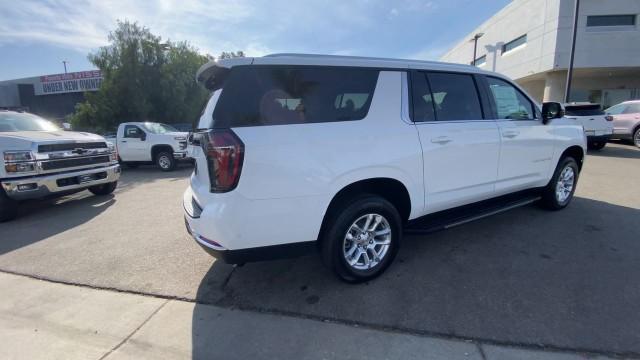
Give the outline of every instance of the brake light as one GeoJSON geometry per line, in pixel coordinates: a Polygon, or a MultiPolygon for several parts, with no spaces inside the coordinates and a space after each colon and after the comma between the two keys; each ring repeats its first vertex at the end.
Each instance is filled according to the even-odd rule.
{"type": "Polygon", "coordinates": [[[202,144],[207,160],[210,183],[210,191],[219,193],[233,190],[237,185],[239,180],[243,162],[244,154],[244,145],[232,130],[210,130],[205,135],[206,141],[202,144]]]}
{"type": "Polygon", "coordinates": [[[605,117],[606,121],[613,121],[613,116],[609,115],[606,115],[605,117]]]}

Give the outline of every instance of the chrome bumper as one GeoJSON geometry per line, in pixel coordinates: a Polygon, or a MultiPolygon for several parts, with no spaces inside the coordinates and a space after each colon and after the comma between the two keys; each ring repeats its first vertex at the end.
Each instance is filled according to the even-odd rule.
{"type": "Polygon", "coordinates": [[[105,167],[81,170],[70,172],[57,173],[48,175],[17,179],[6,179],[2,180],[1,184],[8,196],[13,199],[17,200],[21,200],[41,198],[54,194],[83,189],[96,185],[113,182],[118,180],[121,172],[118,164],[105,167]],[[100,174],[101,173],[106,173],[106,177],[76,184],[69,184],[59,185],[59,180],[68,179],[74,179],[82,175],[100,174]],[[19,189],[19,185],[28,186],[30,189],[19,189]]]}
{"type": "Polygon", "coordinates": [[[176,159],[184,159],[188,158],[188,153],[185,149],[185,151],[176,151],[173,153],[173,157],[176,159]]]}

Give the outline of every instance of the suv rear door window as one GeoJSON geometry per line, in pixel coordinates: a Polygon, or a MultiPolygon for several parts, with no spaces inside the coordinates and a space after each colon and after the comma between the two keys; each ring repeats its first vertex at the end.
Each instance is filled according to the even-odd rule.
{"type": "Polygon", "coordinates": [[[358,120],[362,119],[367,115],[377,81],[379,70],[363,68],[276,66],[239,66],[233,68],[226,79],[221,93],[213,114],[212,128],[313,123],[358,120]]]}
{"type": "Polygon", "coordinates": [[[427,76],[431,91],[437,119],[439,121],[474,120],[478,120],[483,119],[482,110],[475,83],[472,75],[466,74],[444,73],[429,73],[427,76]]]}
{"type": "Polygon", "coordinates": [[[412,109],[412,113],[411,117],[414,122],[419,122],[436,121],[435,116],[433,98],[429,86],[427,82],[425,73],[419,72],[411,72],[412,109]]]}

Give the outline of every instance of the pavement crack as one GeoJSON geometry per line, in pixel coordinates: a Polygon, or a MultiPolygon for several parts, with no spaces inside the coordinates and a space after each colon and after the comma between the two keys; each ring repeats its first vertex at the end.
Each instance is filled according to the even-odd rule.
{"type": "Polygon", "coordinates": [[[487,360],[487,358],[481,343],[477,342],[475,344],[477,348],[479,353],[480,353],[481,357],[483,360],[487,360]]]}
{"type": "Polygon", "coordinates": [[[167,299],[150,314],[146,319],[127,336],[120,342],[101,357],[99,360],[102,360],[106,358],[111,354],[117,350],[124,344],[144,326],[153,317],[171,300],[167,299]]]}

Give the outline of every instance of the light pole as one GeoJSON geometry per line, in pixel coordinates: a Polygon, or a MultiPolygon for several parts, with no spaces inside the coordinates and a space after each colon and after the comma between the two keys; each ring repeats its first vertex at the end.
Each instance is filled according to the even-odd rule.
{"type": "Polygon", "coordinates": [[[575,0],[575,5],[573,17],[572,43],[570,54],[570,59],[568,68],[566,81],[564,101],[567,103],[570,101],[570,96],[572,77],[574,61],[574,57],[576,40],[577,29],[579,6],[579,0],[575,0]]]}
{"type": "Polygon", "coordinates": [[[471,64],[475,66],[476,57],[477,49],[477,43],[478,39],[484,35],[484,33],[476,33],[472,39],[470,40],[473,41],[474,41],[474,45],[473,58],[471,64]]]}
{"type": "Polygon", "coordinates": [[[65,60],[62,61],[64,68],[64,73],[67,74],[67,61],[65,60]]]}

